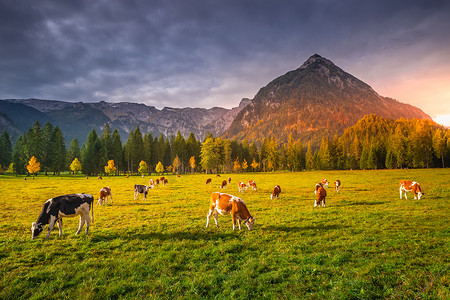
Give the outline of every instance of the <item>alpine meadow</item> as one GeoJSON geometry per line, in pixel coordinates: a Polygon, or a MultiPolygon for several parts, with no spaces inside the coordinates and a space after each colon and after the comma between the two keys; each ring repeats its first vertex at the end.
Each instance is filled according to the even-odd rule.
{"type": "Polygon", "coordinates": [[[27,177],[4,175],[0,177],[0,272],[1,276],[0,299],[46,299],[79,298],[87,299],[184,298],[248,299],[252,298],[311,299],[414,299],[446,299],[450,298],[449,261],[449,221],[450,169],[404,169],[399,170],[312,171],[225,174],[220,177],[208,174],[166,175],[169,184],[150,189],[147,199],[133,200],[133,184],[147,184],[151,176],[103,176],[103,180],[77,175],[27,177]],[[30,226],[38,217],[47,198],[70,193],[89,193],[94,195],[94,221],[88,234],[74,235],[80,218],[64,218],[63,236],[59,237],[56,225],[49,239],[45,239],[48,225],[37,239],[31,240],[30,226]],[[242,230],[233,231],[231,217],[218,215],[219,229],[212,222],[205,228],[211,193],[219,191],[241,197],[256,220],[252,232],[243,226],[242,230]],[[399,199],[399,182],[402,178],[418,181],[425,195],[418,201],[411,192],[406,199],[399,199]],[[331,183],[327,190],[326,207],[314,207],[314,185],[325,177],[331,183]],[[97,205],[98,193],[103,186],[111,187],[113,201],[105,205],[97,205]],[[253,179],[258,185],[257,191],[249,189],[240,194],[236,183],[253,179]],[[271,200],[270,195],[275,184],[281,185],[280,199],[271,200]],[[338,178],[342,183],[340,191],[336,192],[332,184],[338,178]],[[218,187],[229,176],[232,182],[223,190],[218,187]],[[204,185],[209,177],[213,183],[204,185]]]}

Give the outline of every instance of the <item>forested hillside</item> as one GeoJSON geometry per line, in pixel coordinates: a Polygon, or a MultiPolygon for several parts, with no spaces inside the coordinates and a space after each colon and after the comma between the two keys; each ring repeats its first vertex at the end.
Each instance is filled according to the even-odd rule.
{"type": "Polygon", "coordinates": [[[107,122],[100,136],[94,128],[89,132],[85,144],[81,145],[75,137],[67,147],[62,133],[58,126],[47,123],[42,127],[38,121],[23,135],[19,137],[17,142],[13,148],[8,133],[4,131],[0,138],[0,163],[2,172],[14,172],[18,174],[27,174],[27,165],[33,155],[40,164],[40,172],[58,174],[63,171],[81,172],[86,175],[107,174],[144,174],[152,172],[186,173],[191,172],[240,172],[285,170],[296,171],[307,170],[412,168],[446,167],[450,165],[450,131],[429,120],[407,119],[392,120],[369,114],[349,128],[341,136],[335,135],[332,139],[322,138],[320,146],[314,147],[310,141],[304,143],[290,135],[286,144],[272,137],[265,137],[260,148],[253,142],[232,140],[208,135],[203,141],[199,141],[192,132],[186,140],[179,132],[176,136],[166,137],[162,135],[155,137],[150,133],[143,135],[138,126],[131,132],[124,144],[117,129],[112,130],[107,122]],[[72,168],[75,158],[80,164],[79,168],[72,168]]]}

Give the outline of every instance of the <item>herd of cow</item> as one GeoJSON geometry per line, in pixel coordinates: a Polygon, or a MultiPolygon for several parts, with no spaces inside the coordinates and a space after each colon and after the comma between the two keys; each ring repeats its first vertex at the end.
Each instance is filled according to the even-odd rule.
{"type": "MultiPolygon", "coordinates": [[[[92,217],[92,224],[94,221],[93,206],[94,202],[94,197],[89,194],[70,194],[51,198],[44,203],[42,210],[36,222],[31,223],[32,239],[35,239],[43,230],[45,225],[49,224],[49,228],[46,238],[49,238],[51,232],[56,222],[59,229],[59,236],[62,236],[62,218],[80,216],[80,221],[76,236],[80,233],[85,223],[86,225],[85,234],[88,234],[91,221],[90,212],[92,217]]],[[[214,192],[211,196],[209,211],[207,217],[206,228],[209,224],[210,217],[214,216],[215,223],[218,228],[218,214],[224,215],[231,214],[234,231],[237,222],[239,230],[241,230],[241,220],[246,225],[249,230],[252,230],[255,222],[255,218],[251,216],[249,211],[244,201],[240,198],[226,193],[214,192]]],[[[404,194],[406,200],[407,198],[406,192],[413,192],[415,199],[421,199],[424,194],[418,182],[406,180],[400,180],[399,191],[401,200],[404,194]]],[[[162,183],[164,185],[169,182],[166,178],[162,177],[155,180],[150,179],[148,186],[136,184],[134,187],[134,199],[139,201],[139,194],[143,194],[145,200],[150,189],[162,183]]],[[[326,190],[329,183],[326,178],[315,185],[315,193],[317,197],[314,203],[314,207],[319,206],[325,207],[326,190]]],[[[110,187],[103,187],[99,192],[99,197],[97,201],[97,205],[107,204],[108,196],[112,202],[112,195],[110,187]]],[[[246,185],[243,181],[238,181],[238,188],[239,192],[243,192],[250,187],[256,191],[257,187],[255,181],[249,180],[246,185]]],[[[270,197],[272,199],[278,199],[281,192],[281,187],[276,184],[270,197]]],[[[223,180],[220,186],[221,190],[225,188],[231,183],[231,177],[227,180],[223,180]]],[[[337,179],[334,183],[336,192],[340,192],[341,181],[337,179]]],[[[212,183],[212,178],[207,178],[206,183],[207,185],[212,183]]]]}

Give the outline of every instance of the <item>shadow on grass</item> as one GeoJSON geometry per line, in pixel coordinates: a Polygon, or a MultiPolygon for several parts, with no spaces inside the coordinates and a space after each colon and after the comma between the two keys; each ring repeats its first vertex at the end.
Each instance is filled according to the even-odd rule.
{"type": "Polygon", "coordinates": [[[91,239],[92,242],[104,242],[113,240],[117,239],[128,240],[159,240],[163,241],[178,240],[207,241],[222,241],[227,240],[240,239],[240,234],[237,232],[227,233],[223,233],[199,231],[200,232],[168,232],[170,233],[155,232],[143,233],[139,232],[119,234],[110,234],[106,235],[100,234],[95,234],[91,239]]]}
{"type": "Polygon", "coordinates": [[[336,205],[337,207],[346,206],[372,206],[377,205],[386,204],[386,202],[380,202],[382,201],[374,202],[369,202],[366,201],[362,202],[344,202],[340,204],[336,205]]]}
{"type": "Polygon", "coordinates": [[[319,230],[323,231],[330,230],[339,230],[341,229],[351,227],[349,226],[348,226],[332,224],[333,225],[327,225],[321,226],[323,225],[311,226],[302,226],[304,227],[296,226],[291,226],[293,227],[287,226],[269,226],[262,228],[262,230],[269,231],[275,231],[292,232],[296,232],[310,230],[319,230]]]}

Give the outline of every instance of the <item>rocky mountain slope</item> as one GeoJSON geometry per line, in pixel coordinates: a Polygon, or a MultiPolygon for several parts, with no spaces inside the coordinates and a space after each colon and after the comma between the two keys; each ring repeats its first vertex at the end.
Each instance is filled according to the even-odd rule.
{"type": "Polygon", "coordinates": [[[432,119],[426,114],[417,108],[390,98],[380,96],[370,86],[339,68],[327,59],[315,54],[308,59],[301,67],[277,78],[261,89],[247,106],[238,114],[225,134],[225,137],[261,141],[267,136],[273,136],[280,141],[287,141],[290,134],[296,139],[300,139],[304,142],[311,140],[316,146],[323,136],[331,138],[336,134],[341,135],[346,127],[350,127],[365,115],[372,114],[391,119],[406,118],[415,118],[432,119]]]}
{"type": "Polygon", "coordinates": [[[94,127],[100,135],[106,121],[110,124],[113,129],[117,127],[124,143],[130,131],[135,129],[138,124],[142,133],[151,132],[154,138],[162,134],[166,136],[176,135],[179,130],[186,138],[192,131],[198,139],[203,139],[209,131],[215,136],[221,136],[230,125],[234,118],[251,100],[243,99],[238,107],[230,109],[215,107],[210,109],[200,108],[172,108],[166,107],[161,110],[154,107],[143,104],[123,102],[119,103],[100,102],[92,103],[76,102],[78,103],[50,100],[28,99],[9,99],[0,101],[0,130],[6,130],[13,133],[13,138],[33,125],[34,121],[39,120],[42,126],[48,121],[60,127],[67,141],[77,137],[83,144],[89,132],[94,127]]]}

